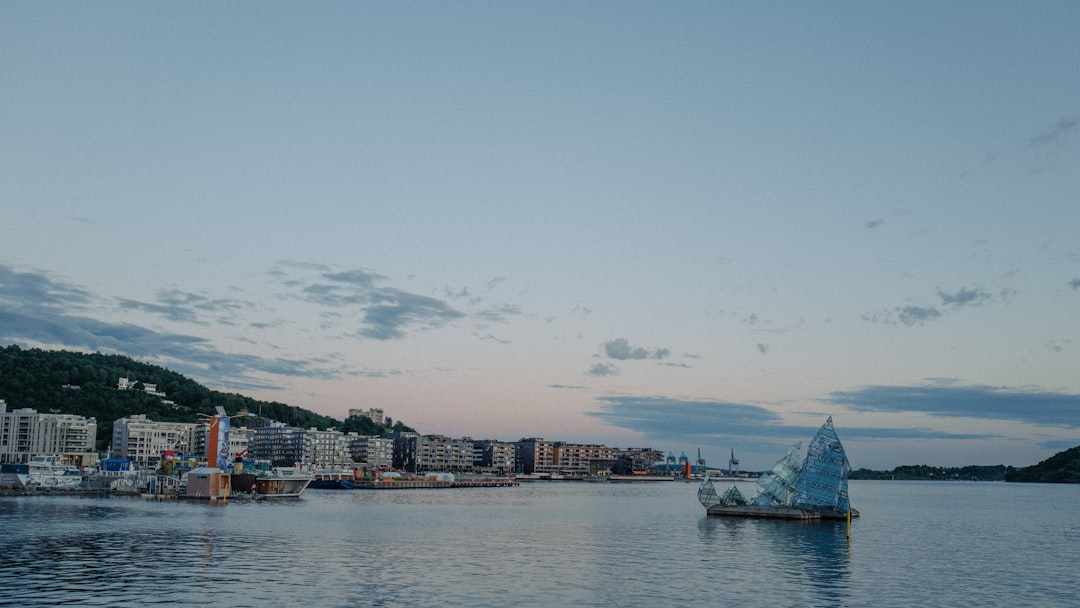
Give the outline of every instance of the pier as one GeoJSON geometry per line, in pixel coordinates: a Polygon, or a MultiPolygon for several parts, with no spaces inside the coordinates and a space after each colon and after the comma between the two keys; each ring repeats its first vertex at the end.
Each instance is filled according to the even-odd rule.
{"type": "Polygon", "coordinates": [[[486,487],[507,487],[518,486],[519,482],[514,479],[500,478],[502,479],[493,479],[457,480],[452,481],[419,479],[415,480],[389,480],[365,482],[357,482],[353,489],[374,490],[417,489],[471,488],[486,487]]]}

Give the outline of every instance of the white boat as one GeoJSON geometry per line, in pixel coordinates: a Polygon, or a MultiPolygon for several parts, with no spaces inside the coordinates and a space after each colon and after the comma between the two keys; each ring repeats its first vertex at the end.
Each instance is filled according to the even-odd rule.
{"type": "Polygon", "coordinates": [[[59,456],[51,455],[32,456],[28,463],[4,463],[0,469],[0,485],[40,488],[72,489],[82,487],[83,477],[80,469],[76,466],[62,463],[59,456]]]}
{"type": "Polygon", "coordinates": [[[253,494],[255,498],[288,498],[299,497],[310,484],[314,478],[311,473],[294,467],[282,467],[260,472],[256,474],[253,494]]]}

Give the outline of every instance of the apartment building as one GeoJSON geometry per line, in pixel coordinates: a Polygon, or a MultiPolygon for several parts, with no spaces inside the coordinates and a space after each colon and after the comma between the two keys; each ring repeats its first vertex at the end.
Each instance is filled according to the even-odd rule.
{"type": "Polygon", "coordinates": [[[303,459],[299,462],[318,468],[352,467],[354,463],[349,451],[346,437],[342,432],[333,430],[323,431],[312,428],[303,433],[303,459]]]}
{"type": "Polygon", "coordinates": [[[339,431],[321,431],[314,428],[306,429],[288,426],[281,423],[274,423],[269,426],[255,429],[252,443],[251,456],[255,459],[270,461],[273,466],[293,466],[300,464],[312,466],[317,468],[350,467],[354,464],[345,435],[339,431]]]}
{"type": "Polygon", "coordinates": [[[406,432],[386,434],[394,439],[394,467],[415,473],[430,472],[473,472],[473,444],[471,440],[463,439],[452,439],[439,435],[422,435],[406,432]]]}
{"type": "Polygon", "coordinates": [[[394,450],[394,439],[377,436],[367,436],[351,433],[345,437],[350,455],[353,461],[368,469],[388,469],[393,466],[394,450]]]}
{"type": "Polygon", "coordinates": [[[143,466],[156,466],[166,451],[172,451],[178,454],[190,454],[196,449],[196,423],[164,422],[148,420],[145,414],[139,414],[116,420],[113,428],[112,445],[110,453],[111,457],[131,460],[143,466]]]}
{"type": "Polygon", "coordinates": [[[473,462],[474,470],[479,473],[487,473],[503,475],[508,475],[516,471],[515,444],[508,442],[485,440],[473,440],[473,462]]]}
{"type": "Polygon", "coordinates": [[[384,410],[380,408],[370,408],[366,410],[356,409],[350,408],[348,412],[349,417],[359,416],[368,418],[377,424],[384,424],[384,410]]]}
{"type": "Polygon", "coordinates": [[[621,450],[594,444],[577,444],[547,441],[542,438],[527,438],[515,443],[515,454],[518,468],[525,474],[555,474],[577,476],[592,476],[608,474],[618,458],[621,450]]]}
{"type": "Polygon", "coordinates": [[[95,419],[66,414],[41,413],[29,408],[21,408],[8,412],[6,402],[0,398],[0,463],[26,463],[33,455],[59,455],[63,461],[82,466],[92,466],[97,464],[97,454],[95,447],[97,424],[95,419]]]}

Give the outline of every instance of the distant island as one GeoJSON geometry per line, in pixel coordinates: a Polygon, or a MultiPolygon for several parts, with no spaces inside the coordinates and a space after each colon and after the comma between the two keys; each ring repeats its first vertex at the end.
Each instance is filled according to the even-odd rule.
{"type": "MultiPolygon", "coordinates": [[[[276,402],[259,401],[242,395],[213,391],[176,372],[124,356],[23,348],[14,345],[0,348],[0,396],[13,408],[32,408],[44,412],[72,414],[96,419],[99,448],[111,440],[114,421],[134,414],[145,414],[157,421],[196,422],[202,416],[213,415],[219,405],[230,415],[249,412],[294,426],[372,435],[393,431],[414,431],[410,427],[388,418],[384,424],[375,424],[367,417],[355,416],[343,422],[305,409],[276,402]],[[141,390],[122,391],[115,388],[119,379],[131,377],[152,385],[170,397],[166,400],[141,390]]],[[[850,480],[1007,481],[1011,482],[1080,483],[1080,445],[1059,453],[1036,465],[1019,468],[1004,465],[952,467],[936,467],[924,465],[904,465],[887,472],[861,468],[852,472],[850,480]]]]}

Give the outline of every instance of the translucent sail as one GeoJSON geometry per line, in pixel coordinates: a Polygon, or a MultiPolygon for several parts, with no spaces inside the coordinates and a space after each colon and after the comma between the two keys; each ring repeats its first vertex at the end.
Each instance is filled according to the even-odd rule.
{"type": "Polygon", "coordinates": [[[759,493],[755,498],[755,503],[762,506],[790,506],[797,481],[800,475],[799,451],[801,447],[801,441],[790,447],[788,454],[774,465],[771,471],[758,478],[759,493]]]}
{"type": "Polygon", "coordinates": [[[704,507],[708,508],[716,505],[721,504],[721,500],[715,489],[715,488],[711,479],[706,478],[702,485],[699,487],[698,494],[699,500],[704,507]]]}
{"type": "Polygon", "coordinates": [[[700,487],[698,491],[698,496],[699,500],[706,509],[714,506],[721,505],[730,507],[735,506],[744,506],[749,503],[734,484],[721,494],[718,494],[711,479],[706,479],[700,487]]]}
{"type": "Polygon", "coordinates": [[[851,468],[842,445],[835,432],[830,416],[811,441],[808,447],[806,458],[796,484],[792,501],[797,506],[814,510],[830,509],[845,513],[848,509],[847,480],[851,468]]]}

